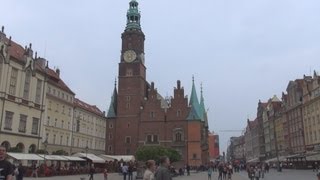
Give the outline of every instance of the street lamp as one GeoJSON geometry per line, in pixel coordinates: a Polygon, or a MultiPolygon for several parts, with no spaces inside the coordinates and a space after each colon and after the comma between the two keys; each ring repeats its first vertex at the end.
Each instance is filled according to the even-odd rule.
{"type": "Polygon", "coordinates": [[[44,145],[44,162],[46,165],[46,159],[45,158],[47,151],[48,140],[46,139],[48,139],[47,137],[43,143],[44,145]]]}
{"type": "Polygon", "coordinates": [[[88,145],[85,147],[86,153],[87,167],[88,165],[88,160],[87,156],[89,147],[88,146],[88,145]]]}

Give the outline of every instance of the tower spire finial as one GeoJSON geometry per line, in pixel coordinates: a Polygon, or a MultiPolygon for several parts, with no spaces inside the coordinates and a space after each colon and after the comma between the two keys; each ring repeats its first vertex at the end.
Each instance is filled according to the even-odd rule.
{"type": "Polygon", "coordinates": [[[140,12],[138,7],[139,3],[135,0],[131,0],[129,4],[129,9],[127,13],[127,23],[126,30],[135,29],[141,30],[140,22],[140,18],[141,18],[140,12]]]}
{"type": "Polygon", "coordinates": [[[192,81],[194,85],[194,75],[192,75],[192,81]]]}
{"type": "Polygon", "coordinates": [[[117,83],[117,78],[115,78],[114,85],[116,89],[117,83]]]}

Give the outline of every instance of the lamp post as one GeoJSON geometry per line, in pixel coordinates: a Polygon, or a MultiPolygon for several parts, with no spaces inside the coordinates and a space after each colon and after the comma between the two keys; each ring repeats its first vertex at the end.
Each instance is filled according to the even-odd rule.
{"type": "Polygon", "coordinates": [[[48,139],[47,137],[43,143],[44,145],[44,164],[46,164],[46,159],[45,158],[47,151],[48,140],[46,139],[48,139]]]}
{"type": "Polygon", "coordinates": [[[89,147],[88,146],[88,145],[85,147],[86,153],[87,167],[88,165],[88,160],[87,156],[89,147]]]}

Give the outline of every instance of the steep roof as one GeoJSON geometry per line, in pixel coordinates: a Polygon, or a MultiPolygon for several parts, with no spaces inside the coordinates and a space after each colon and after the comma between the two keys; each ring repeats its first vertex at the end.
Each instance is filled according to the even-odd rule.
{"type": "Polygon", "coordinates": [[[116,83],[115,85],[112,97],[111,96],[111,101],[109,107],[107,115],[107,118],[113,118],[117,116],[117,94],[116,83]]]}
{"type": "Polygon", "coordinates": [[[192,90],[189,104],[191,107],[189,114],[187,118],[187,120],[201,120],[202,118],[201,114],[201,110],[198,98],[196,91],[195,85],[194,82],[194,77],[193,79],[192,90]]]}
{"type": "Polygon", "coordinates": [[[204,122],[205,122],[205,126],[208,127],[209,125],[208,126],[208,121],[207,112],[205,106],[203,94],[203,89],[201,84],[201,88],[200,103],[200,109],[201,113],[200,111],[201,120],[204,122]]]}
{"type": "Polygon", "coordinates": [[[96,106],[95,105],[91,105],[85,102],[80,100],[80,99],[75,98],[74,100],[74,104],[75,106],[86,110],[97,115],[102,116],[104,115],[102,111],[96,106]]]}
{"type": "MultiPolygon", "coordinates": [[[[55,71],[49,68],[42,68],[40,64],[37,62],[37,58],[35,61],[35,69],[41,71],[42,73],[46,73],[49,78],[49,83],[51,83],[64,90],[74,95],[76,95],[75,94],[64,82],[55,71]]],[[[20,45],[12,40],[10,40],[9,39],[5,37],[4,41],[7,43],[10,41],[10,47],[8,48],[8,52],[10,56],[20,62],[25,63],[26,63],[26,55],[28,50],[31,50],[31,43],[29,49],[28,48],[26,49],[24,48],[20,45]]]]}
{"type": "Polygon", "coordinates": [[[49,77],[49,78],[48,82],[72,94],[75,95],[75,94],[65,83],[59,76],[56,71],[55,71],[52,69],[48,68],[46,72],[49,77]]]}

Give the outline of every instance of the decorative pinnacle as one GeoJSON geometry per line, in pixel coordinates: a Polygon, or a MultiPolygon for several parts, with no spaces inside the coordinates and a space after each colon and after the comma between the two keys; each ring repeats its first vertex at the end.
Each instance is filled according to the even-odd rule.
{"type": "Polygon", "coordinates": [[[4,26],[1,27],[1,32],[4,33],[4,26]]]}
{"type": "Polygon", "coordinates": [[[192,81],[194,84],[194,74],[192,77],[192,81]]]}
{"type": "Polygon", "coordinates": [[[115,83],[114,81],[115,88],[117,85],[117,78],[115,78],[115,83]]]}

